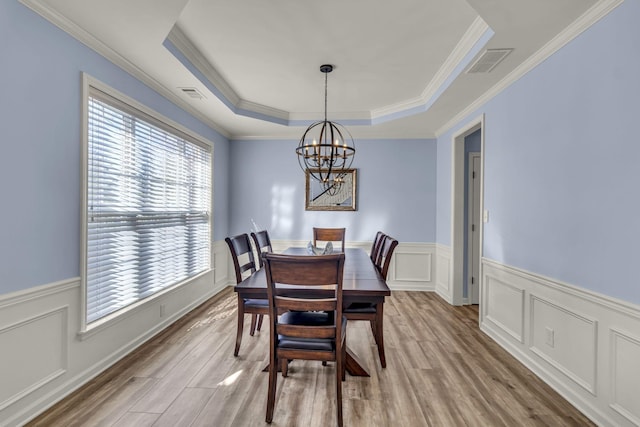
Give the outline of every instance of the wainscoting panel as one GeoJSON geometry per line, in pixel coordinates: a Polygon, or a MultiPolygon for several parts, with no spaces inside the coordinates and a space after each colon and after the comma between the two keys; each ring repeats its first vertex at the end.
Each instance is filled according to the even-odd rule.
{"type": "Polygon", "coordinates": [[[586,390],[595,395],[595,383],[597,352],[597,321],[564,308],[531,294],[530,303],[531,351],[546,361],[586,390]],[[581,357],[574,357],[577,353],[581,357]]]}
{"type": "Polygon", "coordinates": [[[483,299],[485,318],[520,343],[524,342],[524,290],[508,283],[495,277],[487,277],[485,283],[485,294],[483,299]]]}
{"type": "Polygon", "coordinates": [[[431,244],[411,243],[399,243],[394,252],[387,281],[392,290],[434,291],[435,287],[433,279],[433,261],[435,258],[436,246],[431,244]]]}
{"type": "Polygon", "coordinates": [[[600,426],[640,426],[640,316],[640,307],[545,277],[483,258],[482,264],[481,303],[481,329],[600,426]]]}
{"type": "Polygon", "coordinates": [[[219,241],[213,243],[213,254],[214,276],[214,280],[217,288],[223,288],[231,283],[228,281],[231,280],[235,283],[234,275],[229,273],[233,271],[233,267],[228,246],[225,241],[219,241]]]}
{"type": "Polygon", "coordinates": [[[438,295],[451,304],[453,300],[453,291],[451,285],[451,264],[452,260],[451,247],[438,244],[436,246],[436,283],[435,290],[438,295]]]}
{"type": "Polygon", "coordinates": [[[636,426],[640,426],[640,375],[638,375],[640,359],[640,335],[638,329],[634,335],[617,329],[611,328],[611,365],[612,399],[611,408],[624,417],[636,426]]]}
{"type": "Polygon", "coordinates": [[[204,273],[190,281],[147,300],[126,312],[117,319],[89,332],[80,333],[81,299],[81,278],[75,278],[0,296],[0,405],[0,427],[12,427],[22,425],[81,386],[193,309],[225,288],[228,284],[226,264],[228,251],[225,242],[216,242],[213,246],[214,269],[204,273]]]}
{"type": "Polygon", "coordinates": [[[33,316],[21,319],[18,323],[0,328],[0,350],[2,361],[0,365],[0,377],[3,385],[0,389],[0,411],[58,377],[66,372],[68,362],[67,349],[67,341],[68,307],[62,307],[33,316]],[[15,369],[22,366],[30,366],[29,370],[15,369]],[[24,339],[30,336],[34,339],[24,339]]]}

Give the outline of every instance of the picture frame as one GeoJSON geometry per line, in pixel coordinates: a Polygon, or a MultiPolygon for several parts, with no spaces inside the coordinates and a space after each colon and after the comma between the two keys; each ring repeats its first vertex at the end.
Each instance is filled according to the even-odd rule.
{"type": "MultiPolygon", "coordinates": [[[[305,210],[310,211],[356,211],[357,169],[347,169],[343,178],[343,182],[339,189],[335,193],[325,190],[321,183],[311,177],[311,170],[306,170],[305,210]]],[[[313,170],[313,172],[319,172],[318,168],[313,170]]]]}

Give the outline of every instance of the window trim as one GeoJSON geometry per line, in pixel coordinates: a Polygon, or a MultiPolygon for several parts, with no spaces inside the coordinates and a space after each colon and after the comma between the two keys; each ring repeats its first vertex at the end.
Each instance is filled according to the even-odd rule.
{"type": "Polygon", "coordinates": [[[82,108],[81,129],[81,186],[81,263],[80,268],[81,286],[80,323],[79,339],[83,340],[135,314],[141,306],[145,306],[168,294],[172,293],[186,285],[195,281],[214,270],[213,230],[214,180],[214,144],[207,139],[102,82],[83,72],[82,77],[81,104],[82,108]],[[88,210],[88,133],[89,97],[93,91],[98,91],[116,104],[120,108],[125,110],[134,110],[143,118],[152,124],[177,135],[208,150],[211,155],[211,188],[209,224],[210,236],[209,240],[210,250],[210,268],[192,277],[173,285],[93,322],[87,324],[87,290],[88,210]]]}

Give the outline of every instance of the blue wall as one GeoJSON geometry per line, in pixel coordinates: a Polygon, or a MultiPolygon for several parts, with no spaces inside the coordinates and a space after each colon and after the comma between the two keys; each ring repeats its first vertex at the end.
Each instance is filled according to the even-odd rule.
{"type": "MultiPolygon", "coordinates": [[[[627,0],[623,4],[468,117],[485,113],[485,209],[490,210],[490,220],[484,228],[484,257],[630,302],[640,303],[640,288],[637,284],[637,260],[640,224],[637,218],[640,207],[638,168],[640,148],[636,123],[640,114],[640,58],[638,54],[640,1],[627,0]]],[[[437,242],[450,245],[450,207],[451,137],[468,119],[438,138],[438,209],[437,242]]]]}
{"type": "Polygon", "coordinates": [[[85,72],[210,140],[215,144],[214,237],[220,240],[228,231],[228,181],[227,177],[228,141],[223,137],[96,53],[15,0],[2,0],[0,4],[0,80],[3,84],[0,106],[0,199],[0,294],[80,276],[81,190],[81,72],[85,72]]]}
{"type": "Polygon", "coordinates": [[[273,239],[310,240],[312,226],[347,227],[347,241],[371,241],[377,231],[382,230],[403,242],[435,242],[436,164],[436,140],[418,140],[356,140],[357,151],[353,166],[358,169],[357,198],[357,212],[305,211],[305,177],[297,162],[295,150],[299,141],[232,141],[231,148],[230,206],[232,214],[229,231],[234,234],[250,231],[252,217],[260,227],[269,229],[273,239]]]}
{"type": "MultiPolygon", "coordinates": [[[[79,276],[80,253],[80,131],[80,73],[84,71],[215,143],[214,214],[214,240],[251,229],[251,219],[271,230],[275,239],[309,239],[311,226],[345,225],[349,230],[348,240],[369,240],[381,228],[404,242],[435,242],[450,246],[451,188],[451,136],[469,121],[465,119],[436,140],[359,141],[355,165],[359,170],[358,212],[304,212],[304,177],[294,160],[295,141],[236,141],[232,143],[90,49],[80,43],[16,1],[0,1],[0,79],[4,83],[0,106],[1,149],[0,164],[0,294],[79,276]]],[[[635,18],[640,15],[640,1],[629,0],[468,117],[485,114],[485,208],[490,211],[490,222],[485,224],[484,257],[627,301],[640,303],[640,287],[635,284],[635,261],[640,234],[637,162],[640,152],[635,123],[639,115],[640,83],[640,57],[637,53],[640,31],[635,18]]]]}

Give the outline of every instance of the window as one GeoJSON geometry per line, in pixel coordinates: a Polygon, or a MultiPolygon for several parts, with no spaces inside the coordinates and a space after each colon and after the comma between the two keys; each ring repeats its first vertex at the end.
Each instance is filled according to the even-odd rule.
{"type": "Polygon", "coordinates": [[[211,264],[210,226],[212,159],[210,146],[203,143],[139,109],[92,86],[88,87],[87,114],[85,243],[86,253],[84,271],[86,306],[86,325],[195,276],[209,269],[211,264]]]}

